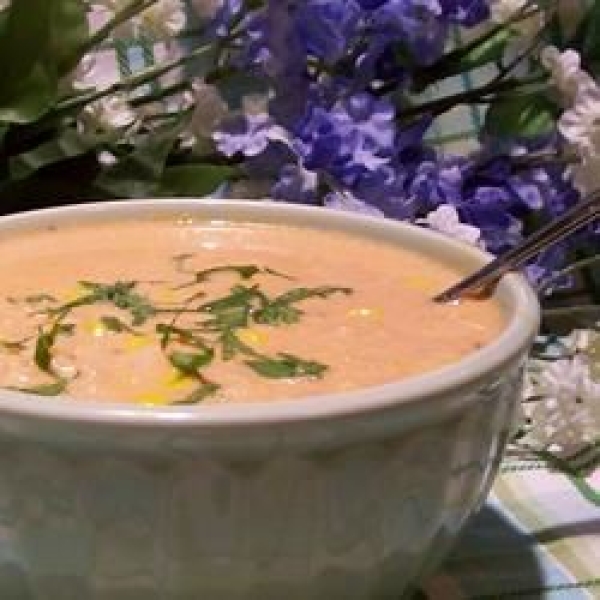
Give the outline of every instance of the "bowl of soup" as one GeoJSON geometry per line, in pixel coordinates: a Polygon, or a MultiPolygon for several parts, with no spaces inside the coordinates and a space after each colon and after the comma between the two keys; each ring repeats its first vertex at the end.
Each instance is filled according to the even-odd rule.
{"type": "Polygon", "coordinates": [[[490,258],[479,250],[417,227],[360,215],[264,201],[151,200],[79,205],[0,218],[0,520],[0,590],[10,600],[90,599],[95,600],[382,600],[406,595],[440,563],[469,515],[481,505],[491,485],[509,435],[519,395],[523,365],[538,326],[539,311],[535,295],[519,275],[505,276],[492,296],[441,305],[430,298],[490,258]]]}

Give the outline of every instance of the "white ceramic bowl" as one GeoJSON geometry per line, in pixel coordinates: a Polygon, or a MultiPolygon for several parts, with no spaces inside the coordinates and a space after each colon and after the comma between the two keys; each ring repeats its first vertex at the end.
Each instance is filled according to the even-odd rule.
{"type": "MultiPolygon", "coordinates": [[[[0,598],[16,600],[396,600],[436,566],[468,516],[485,498],[505,445],[520,386],[522,365],[538,325],[538,304],[523,279],[509,275],[498,288],[497,297],[506,308],[509,323],[503,334],[492,344],[448,368],[395,383],[352,392],[268,404],[157,408],[121,405],[90,405],[1,391],[0,399],[0,598]]],[[[342,230],[415,248],[470,270],[488,259],[483,253],[424,230],[384,220],[280,203],[181,201],[159,200],[69,207],[1,218],[0,232],[78,221],[143,218],[182,213],[200,219],[276,222],[342,230]]]]}

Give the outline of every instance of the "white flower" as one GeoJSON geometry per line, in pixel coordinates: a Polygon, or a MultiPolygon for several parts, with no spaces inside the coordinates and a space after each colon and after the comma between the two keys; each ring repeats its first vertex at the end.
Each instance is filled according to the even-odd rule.
{"type": "Polygon", "coordinates": [[[419,219],[418,222],[424,224],[437,231],[472,245],[476,245],[482,247],[483,243],[480,231],[477,227],[462,223],[455,207],[448,204],[444,204],[428,214],[425,219],[419,219]]]}
{"type": "MultiPolygon", "coordinates": [[[[180,33],[186,25],[186,16],[184,0],[159,0],[149,7],[136,15],[113,32],[116,37],[149,37],[155,39],[168,39],[180,33]]],[[[105,22],[121,11],[129,4],[128,0],[93,0],[92,6],[100,15],[100,20],[105,22]]]]}
{"type": "Polygon", "coordinates": [[[588,73],[581,69],[581,59],[579,53],[572,49],[568,49],[563,52],[552,46],[543,49],[540,56],[542,64],[550,71],[554,83],[564,99],[566,106],[570,106],[576,99],[578,95],[586,90],[595,86],[593,79],[588,73]]]}
{"type": "Polygon", "coordinates": [[[500,24],[506,23],[508,21],[524,8],[528,4],[527,0],[492,0],[490,7],[490,17],[493,22],[500,24]]]}
{"type": "Polygon", "coordinates": [[[580,155],[587,157],[594,157],[600,154],[600,88],[594,86],[583,89],[577,96],[574,106],[563,113],[559,120],[558,125],[559,130],[565,139],[577,150],[580,155]]]}
{"type": "MultiPolygon", "coordinates": [[[[490,7],[490,19],[493,23],[500,24],[505,24],[528,6],[531,8],[538,8],[534,5],[532,6],[529,0],[492,0],[490,7]]],[[[512,31],[525,40],[530,40],[534,38],[540,30],[544,23],[544,19],[540,10],[528,17],[523,18],[516,21],[510,25],[512,31]]]]}
{"type": "Polygon", "coordinates": [[[78,91],[91,90],[89,89],[101,90],[105,90],[119,81],[120,77],[115,68],[114,63],[114,57],[108,53],[99,52],[84,55],[77,66],[72,73],[67,76],[62,83],[71,87],[78,91]]]}
{"type": "Polygon", "coordinates": [[[528,434],[530,442],[568,457],[600,438],[600,384],[592,380],[588,360],[582,355],[577,355],[573,358],[557,360],[541,366],[539,372],[531,374],[527,393],[530,401],[524,404],[527,415],[533,423],[532,429],[528,434]]]}
{"type": "Polygon", "coordinates": [[[143,35],[147,35],[156,39],[167,39],[176,35],[182,31],[186,24],[186,20],[185,5],[183,0],[160,0],[145,10],[137,17],[139,32],[143,35]]]}
{"type": "Polygon", "coordinates": [[[582,196],[584,196],[595,191],[600,190],[600,161],[596,160],[583,160],[581,163],[572,165],[569,169],[573,183],[582,196]]]}
{"type": "Polygon", "coordinates": [[[571,172],[574,183],[581,193],[585,194],[600,189],[600,88],[594,84],[580,86],[576,96],[574,105],[563,113],[558,121],[558,129],[562,135],[579,157],[581,163],[571,166],[571,172]]]}
{"type": "Polygon", "coordinates": [[[135,121],[137,116],[128,103],[125,97],[121,95],[115,94],[87,105],[84,109],[79,123],[81,128],[85,131],[111,131],[117,129],[124,129],[132,125],[135,121]]]}
{"type": "Polygon", "coordinates": [[[98,153],[98,161],[101,165],[110,167],[117,163],[117,157],[111,152],[104,150],[98,153]]]}

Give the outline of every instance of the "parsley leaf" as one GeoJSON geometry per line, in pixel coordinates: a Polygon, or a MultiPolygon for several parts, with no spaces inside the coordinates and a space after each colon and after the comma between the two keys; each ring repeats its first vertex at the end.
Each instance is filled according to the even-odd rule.
{"type": "Polygon", "coordinates": [[[203,349],[203,351],[191,353],[189,352],[175,351],[169,354],[168,357],[170,364],[183,375],[187,377],[197,377],[200,369],[211,363],[214,357],[214,350],[208,347],[203,349]]]}
{"type": "Polygon", "coordinates": [[[171,405],[191,405],[200,403],[208,397],[215,394],[220,389],[220,385],[210,382],[202,382],[200,386],[193,391],[187,396],[179,400],[173,401],[171,405]]]}
{"type": "Polygon", "coordinates": [[[253,314],[253,318],[256,323],[273,325],[290,324],[298,322],[304,311],[292,305],[306,299],[315,297],[326,298],[337,293],[341,293],[348,295],[352,293],[352,288],[328,286],[322,286],[315,288],[295,288],[275,298],[253,314]]]}
{"type": "Polygon", "coordinates": [[[276,358],[270,358],[266,356],[261,356],[254,359],[244,361],[248,366],[261,376],[274,379],[305,377],[321,377],[328,368],[326,365],[313,361],[302,359],[291,354],[283,353],[279,353],[276,358]]]}
{"type": "Polygon", "coordinates": [[[146,297],[134,291],[137,282],[131,281],[123,282],[119,281],[113,284],[104,284],[82,281],[80,285],[91,292],[90,296],[85,296],[79,300],[86,303],[106,302],[113,305],[118,308],[129,312],[132,317],[132,325],[136,326],[144,324],[148,319],[156,314],[156,309],[146,297]]]}
{"type": "Polygon", "coordinates": [[[59,379],[54,382],[45,384],[41,384],[28,387],[10,387],[11,390],[16,391],[44,396],[57,396],[61,394],[67,389],[68,381],[64,379],[59,379]]]}
{"type": "Polygon", "coordinates": [[[29,295],[24,298],[24,301],[29,304],[37,304],[49,302],[47,303],[53,303],[57,301],[55,297],[51,295],[44,293],[35,294],[29,295]]]}
{"type": "Polygon", "coordinates": [[[126,332],[136,336],[142,335],[140,333],[125,323],[117,317],[111,316],[100,316],[100,322],[105,329],[114,333],[122,333],[126,332]]]}

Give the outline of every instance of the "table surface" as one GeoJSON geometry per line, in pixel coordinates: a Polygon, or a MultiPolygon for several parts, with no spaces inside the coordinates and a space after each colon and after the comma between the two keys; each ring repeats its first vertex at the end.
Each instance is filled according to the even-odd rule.
{"type": "Polygon", "coordinates": [[[423,586],[423,600],[485,600],[498,598],[517,599],[569,600],[600,599],[600,468],[583,480],[577,481],[553,471],[544,463],[506,459],[495,483],[492,494],[481,512],[473,517],[442,569],[423,586]]]}

